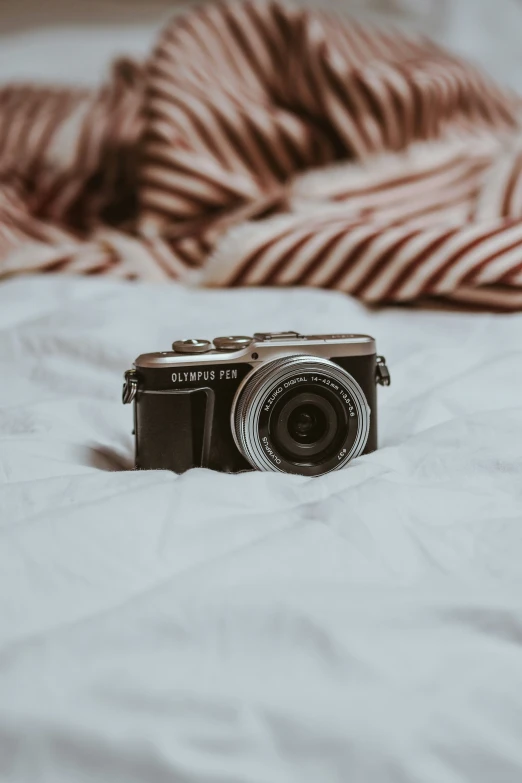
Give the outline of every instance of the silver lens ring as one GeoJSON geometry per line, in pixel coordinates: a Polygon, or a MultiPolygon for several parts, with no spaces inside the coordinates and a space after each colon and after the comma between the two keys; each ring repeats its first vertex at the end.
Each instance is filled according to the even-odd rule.
{"type": "Polygon", "coordinates": [[[287,381],[297,374],[319,373],[344,387],[349,393],[354,405],[357,430],[352,446],[331,470],[343,468],[347,462],[361,454],[365,447],[369,435],[370,425],[370,409],[362,389],[352,376],[332,361],[319,357],[296,355],[274,360],[253,370],[244,378],[235,395],[231,411],[231,424],[234,440],[239,450],[250,464],[257,470],[287,472],[284,468],[280,467],[262,444],[259,433],[259,423],[263,405],[270,390],[279,388],[287,381]]]}

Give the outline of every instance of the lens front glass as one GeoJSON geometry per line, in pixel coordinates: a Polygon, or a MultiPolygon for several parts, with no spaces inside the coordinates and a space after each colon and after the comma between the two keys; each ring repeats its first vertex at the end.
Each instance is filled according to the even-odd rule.
{"type": "Polygon", "coordinates": [[[310,384],[304,384],[298,389],[294,389],[283,395],[273,409],[268,422],[268,430],[275,444],[292,463],[312,466],[324,461],[332,451],[336,450],[337,444],[346,434],[348,422],[339,405],[325,392],[320,393],[310,384]]]}
{"type": "Polygon", "coordinates": [[[291,438],[300,444],[310,445],[316,442],[325,434],[328,429],[328,423],[326,418],[320,409],[310,403],[300,406],[292,412],[288,420],[288,432],[291,438]]]}

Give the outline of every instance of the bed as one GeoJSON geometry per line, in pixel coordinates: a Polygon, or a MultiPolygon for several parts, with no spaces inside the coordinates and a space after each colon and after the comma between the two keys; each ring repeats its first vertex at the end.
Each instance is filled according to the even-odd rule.
{"type": "Polygon", "coordinates": [[[0,283],[0,779],[13,783],[160,782],[281,783],[519,782],[522,774],[522,480],[522,316],[367,307],[343,294],[309,289],[246,289],[214,291],[193,287],[61,275],[24,276],[0,283]],[[313,333],[350,330],[374,334],[392,372],[392,386],[379,392],[380,449],[343,470],[315,479],[271,473],[218,474],[198,468],[180,476],[164,471],[133,471],[132,412],[120,402],[122,374],[141,352],[167,349],[177,337],[290,329],[313,333]]]}

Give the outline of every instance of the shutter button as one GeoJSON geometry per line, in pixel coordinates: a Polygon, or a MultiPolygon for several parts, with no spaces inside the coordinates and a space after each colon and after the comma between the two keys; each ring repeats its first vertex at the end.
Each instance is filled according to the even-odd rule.
{"type": "Polygon", "coordinates": [[[222,351],[236,351],[249,346],[253,341],[251,337],[243,336],[224,336],[220,337],[216,337],[213,341],[217,350],[222,351]]]}
{"type": "Polygon", "coordinates": [[[205,353],[209,351],[211,347],[211,341],[199,339],[188,339],[186,340],[181,340],[175,341],[172,345],[173,350],[178,353],[187,354],[196,354],[205,353]]]}

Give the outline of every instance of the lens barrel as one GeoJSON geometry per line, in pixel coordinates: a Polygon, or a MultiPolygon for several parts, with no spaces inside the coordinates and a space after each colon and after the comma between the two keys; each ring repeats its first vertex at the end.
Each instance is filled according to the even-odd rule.
{"type": "Polygon", "coordinates": [[[276,359],[260,366],[247,375],[236,392],[231,411],[231,427],[237,447],[250,464],[257,469],[309,475],[320,475],[340,468],[363,451],[368,438],[370,426],[370,410],[361,387],[350,374],[329,359],[303,355],[297,355],[276,359]]]}

